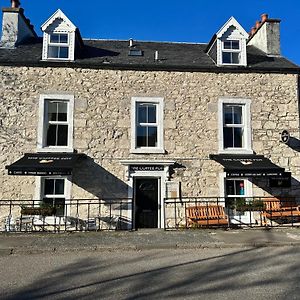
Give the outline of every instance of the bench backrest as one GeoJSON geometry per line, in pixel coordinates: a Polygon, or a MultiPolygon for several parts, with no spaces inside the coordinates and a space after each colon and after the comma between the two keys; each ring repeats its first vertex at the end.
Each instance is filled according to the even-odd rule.
{"type": "Polygon", "coordinates": [[[204,219],[204,220],[209,219],[217,219],[226,218],[226,213],[225,215],[224,207],[217,205],[207,205],[203,206],[194,206],[188,207],[186,208],[187,216],[187,217],[191,218],[204,219]]]}
{"type": "Polygon", "coordinates": [[[263,201],[265,205],[265,210],[269,211],[273,211],[280,210],[281,206],[280,204],[280,200],[276,198],[267,198],[263,200],[263,201]]]}

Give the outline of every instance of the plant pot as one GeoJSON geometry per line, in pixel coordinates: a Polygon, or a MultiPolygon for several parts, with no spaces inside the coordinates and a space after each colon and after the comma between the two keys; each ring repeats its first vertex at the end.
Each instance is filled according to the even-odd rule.
{"type": "Polygon", "coordinates": [[[56,214],[56,208],[54,207],[25,207],[21,209],[21,214],[24,215],[38,215],[47,216],[51,216],[56,214]]]}

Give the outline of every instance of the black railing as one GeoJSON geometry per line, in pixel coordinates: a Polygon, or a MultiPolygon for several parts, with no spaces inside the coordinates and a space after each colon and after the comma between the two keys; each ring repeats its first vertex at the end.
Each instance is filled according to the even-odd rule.
{"type": "Polygon", "coordinates": [[[166,198],[164,202],[164,211],[165,221],[164,226],[166,230],[171,229],[199,228],[212,227],[240,227],[244,226],[248,227],[271,226],[269,227],[282,226],[300,226],[300,205],[296,202],[295,197],[204,197],[183,197],[181,198],[166,198]]]}
{"type": "Polygon", "coordinates": [[[0,200],[0,231],[13,232],[18,232],[47,231],[52,232],[75,231],[89,231],[112,230],[130,230],[133,228],[132,219],[132,199],[128,198],[115,198],[113,199],[77,199],[65,200],[65,204],[51,205],[45,205],[41,200],[0,200]]]}

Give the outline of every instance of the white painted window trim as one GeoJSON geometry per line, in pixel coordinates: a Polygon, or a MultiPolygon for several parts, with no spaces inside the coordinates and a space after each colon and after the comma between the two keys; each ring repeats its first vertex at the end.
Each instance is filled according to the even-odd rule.
{"type": "Polygon", "coordinates": [[[54,30],[55,31],[48,32],[44,32],[43,35],[43,47],[42,60],[59,61],[74,61],[75,55],[75,32],[71,32],[54,30]],[[68,36],[68,44],[53,44],[54,45],[62,46],[67,45],[69,49],[68,54],[68,58],[52,58],[48,57],[48,47],[53,43],[50,43],[50,35],[53,34],[67,34],[68,36]]]}
{"type": "MultiPolygon", "coordinates": [[[[245,194],[240,196],[240,197],[247,198],[247,197],[252,198],[253,196],[253,186],[251,182],[248,178],[241,177],[227,178],[226,177],[226,172],[221,172],[219,175],[219,181],[220,193],[220,197],[225,200],[225,196],[226,197],[227,197],[225,189],[225,181],[226,179],[231,180],[244,180],[245,186],[244,184],[245,194]]],[[[223,201],[225,207],[225,201],[224,202],[223,201]]],[[[239,195],[235,196],[238,197],[239,197],[239,195]]]]}
{"type": "Polygon", "coordinates": [[[165,153],[163,139],[163,134],[164,130],[163,126],[164,110],[164,98],[160,97],[132,97],[131,100],[131,148],[130,152],[133,153],[139,154],[147,153],[145,154],[154,153],[165,153]],[[136,148],[136,124],[137,122],[136,115],[137,102],[148,103],[152,103],[157,104],[157,147],[144,147],[136,148]]]}
{"type": "Polygon", "coordinates": [[[242,38],[237,38],[233,37],[235,38],[222,39],[218,39],[217,42],[217,65],[222,66],[247,66],[247,55],[246,39],[242,38]],[[223,63],[223,51],[226,52],[235,52],[240,53],[239,63],[238,64],[232,63],[223,63]],[[229,41],[239,41],[240,45],[240,49],[238,50],[234,50],[225,49],[224,51],[223,46],[224,42],[228,40],[229,41]]]}
{"type": "MultiPolygon", "coordinates": [[[[64,179],[65,181],[64,189],[65,203],[65,211],[64,216],[69,216],[70,214],[71,193],[72,183],[72,176],[38,176],[37,178],[36,176],[35,187],[36,185],[35,192],[35,199],[41,201],[42,201],[43,194],[42,187],[43,189],[42,181],[45,179],[64,179]]],[[[48,216],[45,219],[46,223],[53,222],[57,224],[58,224],[58,220],[62,217],[48,216]]],[[[37,208],[39,205],[39,203],[36,203],[37,208]]]]}
{"type": "Polygon", "coordinates": [[[219,99],[218,106],[218,135],[219,153],[236,154],[253,154],[252,146],[251,123],[251,100],[249,99],[237,98],[223,97],[219,99]],[[228,148],[224,149],[223,138],[223,125],[224,119],[223,108],[224,104],[238,104],[243,105],[243,109],[244,131],[244,148],[228,148]]]}
{"type": "Polygon", "coordinates": [[[73,145],[73,125],[74,103],[74,95],[62,94],[56,94],[50,93],[52,94],[41,94],[39,100],[39,114],[38,131],[37,152],[74,152],[73,145]],[[62,146],[45,146],[45,130],[46,122],[45,124],[46,119],[45,112],[45,100],[60,100],[68,102],[68,147],[62,146]]]}

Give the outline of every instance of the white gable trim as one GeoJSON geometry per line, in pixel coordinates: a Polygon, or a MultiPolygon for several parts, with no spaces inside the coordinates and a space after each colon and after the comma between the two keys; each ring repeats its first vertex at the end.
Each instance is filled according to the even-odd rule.
{"type": "Polygon", "coordinates": [[[239,31],[243,38],[247,39],[249,35],[237,21],[233,16],[232,16],[222,27],[216,34],[217,38],[221,38],[228,29],[232,26],[233,26],[239,31]]]}
{"type": "Polygon", "coordinates": [[[41,26],[41,29],[44,33],[50,25],[57,19],[61,19],[70,27],[70,31],[75,31],[76,29],[76,27],[63,12],[59,9],[41,26]]]}

